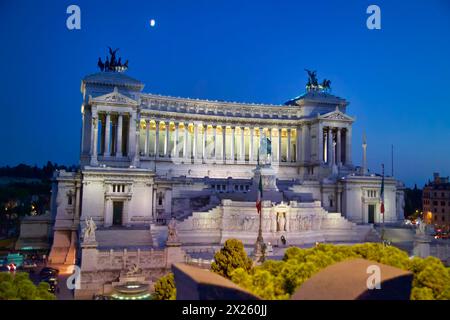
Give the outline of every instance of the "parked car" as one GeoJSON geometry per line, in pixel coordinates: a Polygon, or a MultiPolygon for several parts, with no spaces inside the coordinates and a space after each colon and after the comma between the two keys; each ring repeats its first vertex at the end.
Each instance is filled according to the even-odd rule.
{"type": "Polygon", "coordinates": [[[44,267],[40,272],[39,274],[41,281],[45,281],[43,280],[46,279],[50,277],[54,277],[57,278],[59,273],[59,270],[54,268],[48,267],[44,267]]]}

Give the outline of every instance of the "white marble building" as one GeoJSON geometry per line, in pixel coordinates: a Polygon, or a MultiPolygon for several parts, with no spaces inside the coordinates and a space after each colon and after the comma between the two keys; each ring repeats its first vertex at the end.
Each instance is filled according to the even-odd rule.
{"type": "MultiPolygon", "coordinates": [[[[272,144],[272,167],[275,172],[277,191],[266,203],[263,213],[268,222],[283,216],[284,222],[265,227],[265,237],[276,239],[280,234],[287,233],[295,244],[320,239],[331,241],[365,241],[358,230],[367,230],[367,224],[380,222],[380,198],[381,176],[368,173],[366,164],[356,168],[352,161],[352,126],[355,118],[347,114],[348,102],[323,90],[309,88],[305,94],[280,105],[251,104],[182,98],[143,93],[144,84],[120,72],[101,72],[84,77],[81,84],[82,102],[82,120],[80,172],[55,172],[54,198],[56,219],[54,240],[50,260],[56,264],[71,264],[75,263],[80,222],[91,216],[98,227],[98,246],[105,249],[141,246],[151,224],[153,232],[147,246],[156,247],[162,242],[159,231],[172,216],[180,221],[180,239],[189,244],[220,244],[228,237],[241,237],[246,244],[254,243],[256,236],[255,226],[247,227],[256,214],[253,181],[261,135],[270,137],[272,144]],[[232,212],[243,212],[236,218],[235,225],[226,224],[232,212]],[[207,220],[203,225],[192,222],[201,215],[207,220]]],[[[403,184],[391,177],[385,177],[385,223],[395,223],[403,219],[403,184]]]]}

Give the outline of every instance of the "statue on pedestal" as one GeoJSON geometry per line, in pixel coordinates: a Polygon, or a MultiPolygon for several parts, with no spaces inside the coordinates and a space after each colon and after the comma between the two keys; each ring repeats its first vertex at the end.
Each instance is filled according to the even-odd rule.
{"type": "Polygon", "coordinates": [[[285,228],[286,220],[284,216],[284,213],[279,213],[278,218],[278,231],[285,231],[285,228]]]}
{"type": "Polygon", "coordinates": [[[91,216],[90,218],[86,218],[85,223],[86,225],[84,229],[83,230],[83,241],[84,243],[89,242],[95,242],[96,240],[95,235],[95,231],[97,228],[95,223],[92,218],[91,216]]]}
{"type": "Polygon", "coordinates": [[[168,226],[168,236],[167,243],[178,243],[179,241],[177,230],[177,223],[175,219],[173,218],[172,218],[169,223],[168,226]]]}

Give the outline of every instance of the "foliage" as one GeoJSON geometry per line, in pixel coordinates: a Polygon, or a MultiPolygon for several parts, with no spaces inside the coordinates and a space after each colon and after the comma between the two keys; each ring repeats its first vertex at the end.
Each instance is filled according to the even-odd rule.
{"type": "Polygon", "coordinates": [[[176,298],[176,290],[174,278],[174,273],[170,273],[165,276],[161,277],[155,284],[155,288],[154,286],[155,291],[153,295],[153,299],[158,300],[175,300],[176,298]]]}
{"type": "Polygon", "coordinates": [[[48,292],[49,287],[48,283],[42,282],[37,286],[33,284],[29,277],[28,273],[19,272],[14,275],[10,273],[6,272],[0,272],[0,300],[54,300],[55,296],[48,292]]]}
{"type": "Polygon", "coordinates": [[[231,279],[233,271],[238,268],[241,268],[248,272],[251,270],[253,262],[247,255],[244,249],[243,243],[236,239],[228,239],[225,243],[223,248],[217,252],[214,256],[214,261],[211,265],[211,269],[212,271],[229,279],[231,279]]]}
{"type": "Polygon", "coordinates": [[[286,299],[295,292],[297,288],[312,276],[324,268],[345,259],[362,258],[410,271],[414,274],[411,295],[411,299],[420,300],[450,299],[450,269],[445,267],[438,258],[430,257],[425,259],[417,258],[409,259],[407,253],[397,248],[376,243],[366,243],[351,246],[320,244],[312,248],[304,249],[293,247],[287,249],[282,261],[267,261],[262,265],[246,271],[242,268],[236,269],[232,274],[231,280],[244,288],[265,299],[286,299]]]}

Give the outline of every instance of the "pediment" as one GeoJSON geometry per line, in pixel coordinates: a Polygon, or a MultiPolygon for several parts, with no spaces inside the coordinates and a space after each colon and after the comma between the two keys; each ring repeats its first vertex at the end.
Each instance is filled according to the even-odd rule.
{"type": "Polygon", "coordinates": [[[319,115],[318,118],[322,120],[331,120],[336,121],[334,120],[342,121],[346,121],[353,122],[355,119],[338,110],[337,110],[321,115],[319,115]]]}
{"type": "Polygon", "coordinates": [[[92,103],[97,104],[109,104],[130,105],[137,106],[139,102],[133,99],[132,99],[127,96],[122,94],[118,91],[117,87],[115,87],[113,92],[104,95],[98,96],[94,98],[90,97],[89,99],[89,103],[92,104],[92,103]]]}

